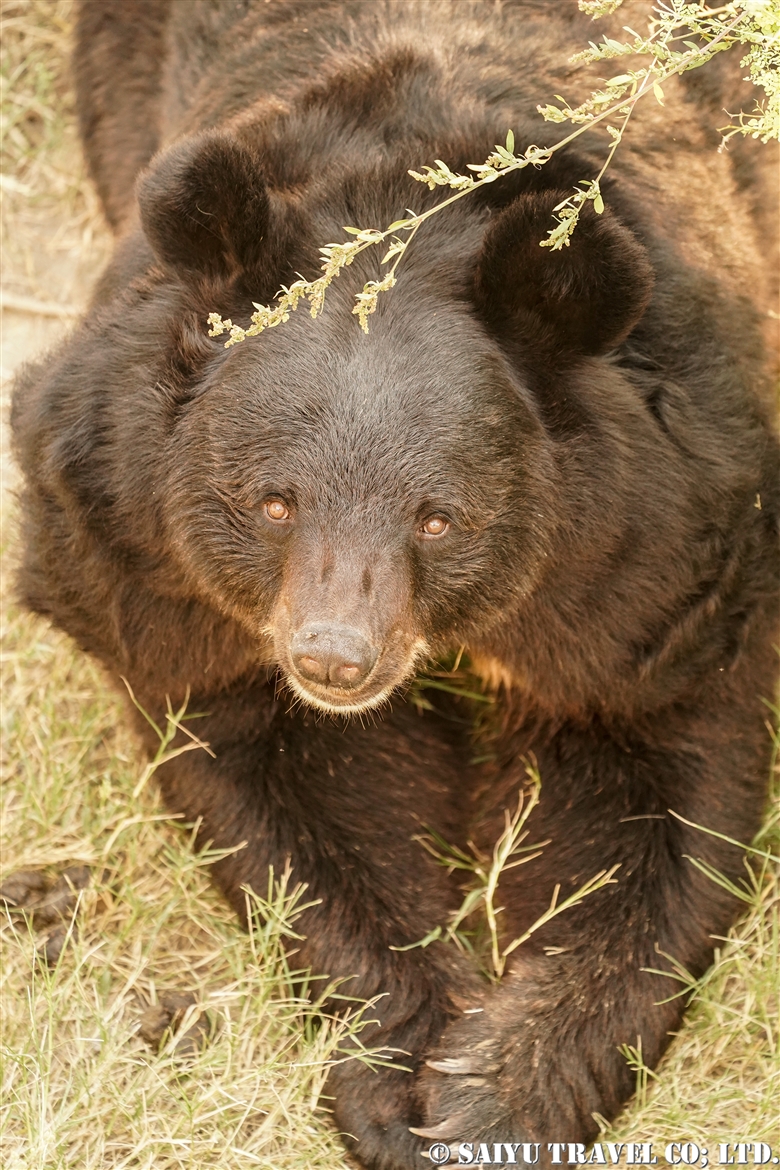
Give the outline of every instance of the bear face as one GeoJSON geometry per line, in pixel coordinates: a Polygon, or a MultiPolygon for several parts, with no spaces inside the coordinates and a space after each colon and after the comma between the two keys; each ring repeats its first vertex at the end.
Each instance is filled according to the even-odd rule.
{"type": "MultiPolygon", "coordinates": [[[[402,274],[396,296],[375,316],[370,343],[360,334],[344,337],[342,295],[319,323],[317,348],[312,350],[301,315],[253,345],[218,355],[199,370],[198,392],[180,411],[169,453],[173,471],[166,489],[168,520],[188,570],[216,606],[239,620],[300,699],[327,711],[352,713],[380,704],[425,661],[467,644],[478,652],[492,628],[517,611],[539,581],[560,520],[556,458],[524,367],[546,362],[564,383],[575,368],[615,346],[642,315],[653,281],[644,249],[614,217],[587,212],[573,246],[561,258],[539,248],[540,241],[561,191],[521,194],[486,227],[478,212],[466,217],[459,265],[447,290],[430,258],[402,274]],[[501,343],[509,335],[528,357],[512,367],[501,343]],[[478,243],[475,256],[464,245],[470,236],[478,243]]],[[[156,160],[138,185],[142,224],[172,287],[243,281],[258,269],[278,230],[262,178],[263,160],[229,134],[211,132],[180,141],[156,160]]]]}
{"type": "MultiPolygon", "coordinates": [[[[181,553],[204,590],[264,642],[297,695],[323,709],[353,711],[378,704],[425,659],[486,630],[531,587],[539,572],[554,521],[548,501],[545,440],[527,395],[474,320],[464,311],[437,325],[437,340],[446,335],[455,374],[444,372],[427,337],[425,321],[400,345],[393,320],[380,319],[368,345],[360,338],[329,360],[300,347],[299,334],[308,324],[269,336],[262,350],[247,345],[231,350],[179,422],[169,504],[179,526],[181,553]],[[338,676],[344,656],[356,677],[338,676]]],[[[328,354],[328,322],[323,320],[323,356],[328,354]]]]}

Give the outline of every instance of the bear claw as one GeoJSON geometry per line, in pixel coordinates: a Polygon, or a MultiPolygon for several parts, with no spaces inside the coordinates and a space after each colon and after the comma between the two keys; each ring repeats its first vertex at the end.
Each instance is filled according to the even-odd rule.
{"type": "Polygon", "coordinates": [[[410,1132],[420,1137],[431,1139],[443,1139],[456,1136],[461,1130],[467,1111],[463,1110],[452,1115],[437,1125],[425,1128],[409,1127],[410,1132]]]}
{"type": "Polygon", "coordinates": [[[466,1075],[484,1072],[484,1068],[474,1059],[465,1056],[458,1058],[444,1058],[436,1060],[426,1060],[426,1065],[435,1071],[451,1075],[466,1075]]]}
{"type": "Polygon", "coordinates": [[[472,1072],[474,1069],[473,1063],[466,1058],[444,1058],[437,1060],[425,1060],[426,1066],[441,1073],[458,1075],[472,1072]]]}

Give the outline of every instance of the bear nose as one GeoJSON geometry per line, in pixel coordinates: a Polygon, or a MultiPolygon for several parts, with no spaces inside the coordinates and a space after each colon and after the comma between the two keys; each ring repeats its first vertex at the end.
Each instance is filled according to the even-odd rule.
{"type": "Polygon", "coordinates": [[[307,624],[294,635],[291,644],[292,659],[297,671],[306,679],[325,685],[329,684],[349,689],[360,684],[369,674],[377,659],[378,652],[358,630],[348,626],[318,622],[307,624]]]}

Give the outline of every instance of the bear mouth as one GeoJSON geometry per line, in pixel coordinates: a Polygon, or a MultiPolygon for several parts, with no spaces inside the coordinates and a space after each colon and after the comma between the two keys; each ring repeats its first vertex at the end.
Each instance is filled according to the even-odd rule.
{"type": "Polygon", "coordinates": [[[314,708],[334,714],[356,714],[381,706],[403,680],[403,678],[380,687],[372,686],[369,679],[363,687],[349,689],[315,683],[301,678],[289,670],[284,670],[284,677],[286,684],[296,697],[314,708]]]}

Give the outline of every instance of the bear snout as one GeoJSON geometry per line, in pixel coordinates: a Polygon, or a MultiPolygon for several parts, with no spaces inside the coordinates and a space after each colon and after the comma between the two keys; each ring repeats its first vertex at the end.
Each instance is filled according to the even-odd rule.
{"type": "Polygon", "coordinates": [[[404,623],[395,623],[383,632],[370,632],[359,623],[334,616],[303,621],[298,627],[287,601],[280,600],[271,622],[264,630],[272,639],[276,661],[290,690],[308,705],[331,713],[347,715],[381,706],[393,691],[413,675],[417,665],[430,654],[427,640],[404,623]]]}
{"type": "Polygon", "coordinates": [[[305,625],[293,636],[290,647],[291,658],[297,672],[308,681],[349,689],[360,685],[368,676],[376,663],[379,652],[358,629],[345,625],[323,622],[313,622],[305,625]]]}

